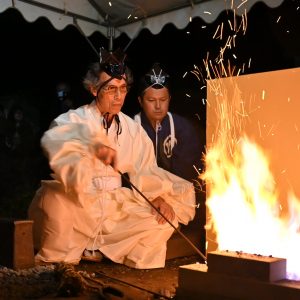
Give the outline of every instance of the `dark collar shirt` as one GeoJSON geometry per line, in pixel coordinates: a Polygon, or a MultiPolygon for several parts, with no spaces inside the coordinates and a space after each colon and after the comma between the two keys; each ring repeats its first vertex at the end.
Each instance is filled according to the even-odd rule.
{"type": "MultiPolygon", "coordinates": [[[[202,171],[202,154],[204,146],[201,142],[201,136],[203,133],[198,132],[195,127],[190,121],[183,117],[173,113],[168,113],[156,130],[152,127],[144,112],[139,113],[141,124],[152,141],[154,146],[158,166],[178,176],[191,181],[197,179],[198,173],[202,171]],[[172,138],[172,122],[174,125],[174,133],[172,138]]],[[[137,121],[139,118],[135,116],[137,121]]]]}

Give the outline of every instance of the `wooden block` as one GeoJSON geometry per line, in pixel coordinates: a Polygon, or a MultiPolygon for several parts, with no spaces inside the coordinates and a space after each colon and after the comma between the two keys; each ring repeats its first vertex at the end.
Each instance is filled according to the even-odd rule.
{"type": "Polygon", "coordinates": [[[208,272],[232,275],[241,277],[254,278],[259,280],[271,282],[281,280],[286,278],[286,259],[249,254],[239,252],[221,251],[212,251],[214,252],[209,252],[207,256],[208,272]]]}
{"type": "Polygon", "coordinates": [[[2,241],[0,245],[0,265],[5,266],[9,268],[16,269],[22,269],[27,268],[34,267],[34,257],[33,240],[32,229],[33,221],[27,220],[0,219],[0,235],[2,241]]]}
{"type": "Polygon", "coordinates": [[[211,273],[207,270],[207,266],[203,264],[191,264],[183,266],[179,267],[178,280],[178,288],[176,292],[176,299],[181,300],[196,300],[200,299],[211,300],[254,300],[252,299],[259,300],[300,300],[300,282],[285,280],[274,282],[261,281],[251,278],[233,276],[219,273],[211,273]]]}

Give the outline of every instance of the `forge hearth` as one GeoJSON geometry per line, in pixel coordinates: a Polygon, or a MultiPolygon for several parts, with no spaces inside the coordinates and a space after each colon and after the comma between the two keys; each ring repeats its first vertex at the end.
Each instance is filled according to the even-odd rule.
{"type": "Polygon", "coordinates": [[[296,281],[286,280],[286,260],[281,258],[277,258],[270,256],[253,255],[240,252],[220,251],[214,251],[207,254],[207,265],[203,264],[194,264],[181,266],[179,270],[179,286],[176,295],[178,299],[182,299],[228,300],[233,299],[254,300],[300,300],[300,282],[296,281]]]}
{"type": "Polygon", "coordinates": [[[273,256],[265,256],[254,254],[249,254],[237,251],[234,252],[230,251],[216,251],[208,253],[207,257],[208,271],[211,273],[225,274],[234,276],[252,278],[269,282],[281,280],[286,278],[286,259],[271,257],[273,256]]]}

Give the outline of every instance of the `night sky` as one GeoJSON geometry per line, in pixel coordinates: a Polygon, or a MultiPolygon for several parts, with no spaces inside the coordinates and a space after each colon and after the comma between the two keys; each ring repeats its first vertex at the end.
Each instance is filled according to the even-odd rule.
{"type": "MultiPolygon", "coordinates": [[[[61,79],[71,84],[73,100],[77,106],[91,101],[91,97],[83,88],[81,82],[89,63],[97,60],[97,56],[86,40],[74,26],[69,26],[61,31],[56,30],[46,18],[40,18],[34,23],[27,22],[17,10],[10,9],[0,14],[0,101],[6,106],[10,106],[12,102],[19,102],[27,106],[33,117],[39,122],[42,129],[46,129],[53,116],[50,112],[55,96],[55,86],[61,79]]],[[[232,16],[230,12],[223,12],[213,24],[206,24],[199,18],[195,18],[184,30],[179,30],[171,24],[166,25],[159,35],[153,35],[146,29],[141,31],[138,37],[132,42],[127,51],[128,57],[128,64],[131,68],[136,79],[150,68],[154,62],[158,61],[173,78],[172,110],[192,118],[198,113],[204,123],[205,117],[205,107],[201,101],[205,96],[205,89],[199,90],[206,83],[198,81],[196,77],[190,73],[182,79],[184,73],[193,69],[195,65],[200,66],[208,51],[214,56],[219,52],[220,45],[224,43],[212,38],[218,24],[225,22],[232,16]]],[[[228,57],[235,65],[240,66],[251,58],[251,66],[244,73],[254,73],[300,66],[300,0],[286,0],[280,7],[272,9],[260,2],[256,3],[248,14],[248,25],[246,35],[238,36],[235,48],[228,52],[228,57]],[[232,53],[238,58],[233,59],[232,53]]],[[[129,94],[123,111],[131,115],[138,111],[138,107],[134,88],[129,94]]],[[[105,36],[95,32],[89,39],[97,50],[102,46],[107,48],[108,42],[105,36]]],[[[114,40],[114,48],[125,48],[130,41],[127,35],[123,34],[118,38],[114,40]]]]}

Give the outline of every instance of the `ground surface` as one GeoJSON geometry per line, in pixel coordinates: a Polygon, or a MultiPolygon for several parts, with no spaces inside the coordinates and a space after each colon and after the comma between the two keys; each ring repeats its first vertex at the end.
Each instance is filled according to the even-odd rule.
{"type": "Polygon", "coordinates": [[[176,298],[176,290],[178,283],[178,272],[179,266],[199,261],[199,257],[195,256],[178,258],[167,261],[165,268],[148,270],[138,270],[114,263],[105,259],[100,263],[82,262],[77,266],[59,265],[53,265],[36,267],[31,270],[15,271],[4,268],[0,272],[0,299],[45,299],[49,300],[68,299],[129,299],[135,300],[166,299],[176,298]]]}

